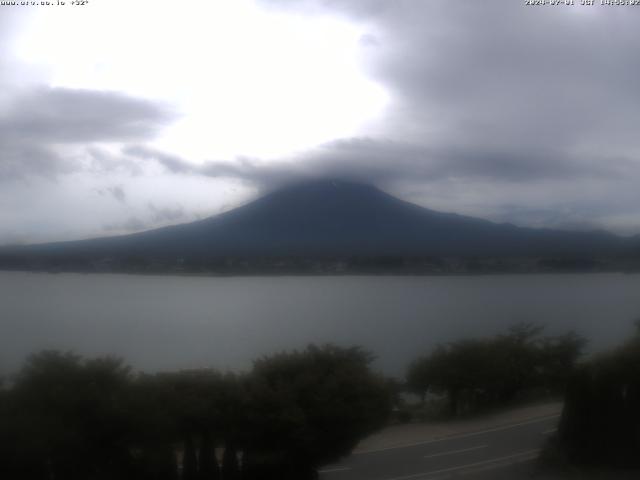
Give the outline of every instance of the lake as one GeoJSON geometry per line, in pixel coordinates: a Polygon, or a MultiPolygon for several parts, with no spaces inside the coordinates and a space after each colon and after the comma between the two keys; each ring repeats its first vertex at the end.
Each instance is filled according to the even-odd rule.
{"type": "Polygon", "coordinates": [[[86,355],[113,354],[124,357],[134,368],[150,371],[212,366],[222,369],[248,369],[256,357],[284,349],[301,348],[311,342],[361,345],[377,355],[375,367],[387,374],[401,375],[409,361],[437,344],[469,336],[489,335],[501,332],[511,324],[525,320],[545,324],[550,335],[573,329],[589,339],[592,352],[617,344],[633,332],[633,320],[640,317],[640,275],[610,274],[549,274],[469,276],[411,276],[236,277],[141,276],[112,274],[61,274],[0,272],[0,371],[14,371],[27,354],[44,348],[67,349],[86,355]]]}

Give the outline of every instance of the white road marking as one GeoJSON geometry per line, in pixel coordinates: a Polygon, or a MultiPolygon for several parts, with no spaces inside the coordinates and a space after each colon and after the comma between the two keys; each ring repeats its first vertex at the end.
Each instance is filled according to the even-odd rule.
{"type": "Polygon", "coordinates": [[[346,471],[350,470],[352,468],[348,467],[335,467],[337,468],[332,468],[320,470],[319,469],[318,473],[325,473],[323,474],[332,473],[346,471]]]}
{"type": "Polygon", "coordinates": [[[418,442],[399,445],[378,449],[369,450],[357,452],[353,452],[352,455],[360,455],[374,453],[423,445],[453,440],[461,439],[493,432],[500,431],[541,422],[560,417],[560,414],[551,415],[513,424],[502,426],[480,431],[473,432],[465,434],[447,436],[425,441],[418,442]]]}
{"type": "Polygon", "coordinates": [[[448,468],[397,477],[390,478],[384,480],[405,480],[421,478],[444,473],[449,473],[461,470],[488,465],[494,463],[499,463],[501,467],[505,461],[515,459],[519,457],[525,457],[510,463],[518,463],[523,461],[527,461],[534,458],[541,451],[537,449],[535,450],[530,450],[511,455],[496,458],[448,468]]]}
{"type": "Polygon", "coordinates": [[[463,449],[444,452],[428,455],[424,456],[425,459],[443,456],[451,455],[459,453],[462,453],[475,450],[486,448],[489,446],[487,445],[479,445],[481,446],[477,446],[463,449]]]}
{"type": "Polygon", "coordinates": [[[542,435],[547,435],[552,434],[556,432],[557,432],[557,428],[552,428],[554,429],[547,430],[543,432],[542,431],[542,435]]]}

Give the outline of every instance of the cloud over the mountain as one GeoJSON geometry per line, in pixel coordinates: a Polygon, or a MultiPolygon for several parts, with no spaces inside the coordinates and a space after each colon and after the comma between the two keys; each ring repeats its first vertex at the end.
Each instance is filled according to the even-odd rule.
{"type": "MultiPolygon", "coordinates": [[[[260,0],[270,8],[310,15],[339,14],[366,26],[368,32],[363,40],[363,64],[370,76],[385,86],[393,98],[381,135],[338,142],[321,152],[311,151],[306,157],[313,163],[325,155],[327,168],[378,178],[394,178],[405,183],[425,201],[444,184],[474,195],[478,213],[504,210],[508,204],[519,204],[511,212],[515,220],[525,207],[537,211],[558,207],[552,222],[555,226],[567,201],[587,219],[607,224],[606,218],[624,210],[628,219],[640,201],[634,185],[640,182],[639,92],[636,79],[640,77],[638,9],[606,6],[554,8],[528,8],[521,2],[490,0],[480,2],[351,0],[346,2],[331,0],[260,0]],[[513,199],[514,190],[523,194],[513,199]]],[[[639,222],[628,226],[629,230],[640,231],[639,222]]],[[[567,215],[567,225],[576,223],[567,215]]]]}
{"type": "MultiPolygon", "coordinates": [[[[53,88],[23,73],[26,67],[11,60],[8,44],[19,25],[15,10],[0,19],[0,88],[0,120],[0,181],[68,177],[83,171],[103,190],[118,184],[127,197],[110,192],[110,203],[122,210],[121,228],[133,217],[153,227],[153,213],[144,209],[150,201],[169,216],[157,214],[168,222],[175,204],[192,193],[186,185],[198,181],[202,196],[217,195],[218,204],[234,204],[230,192],[240,181],[245,191],[271,189],[297,179],[322,176],[345,177],[374,183],[399,196],[434,208],[527,225],[561,227],[591,226],[640,233],[640,146],[637,80],[640,76],[640,8],[606,7],[529,8],[512,0],[459,1],[441,0],[255,0],[265,8],[281,13],[321,18],[340,16],[362,31],[358,49],[360,69],[387,92],[390,99],[383,116],[350,138],[338,139],[278,158],[193,158],[178,146],[156,141],[163,128],[177,117],[166,105],[112,91],[53,88]],[[234,187],[209,189],[207,182],[234,187]],[[136,203],[140,211],[124,211],[136,203]]],[[[193,124],[212,138],[221,133],[211,126],[193,124]]],[[[197,211],[204,215],[218,210],[208,204],[197,211]]],[[[191,218],[195,210],[184,204],[185,218],[191,218]]]]}

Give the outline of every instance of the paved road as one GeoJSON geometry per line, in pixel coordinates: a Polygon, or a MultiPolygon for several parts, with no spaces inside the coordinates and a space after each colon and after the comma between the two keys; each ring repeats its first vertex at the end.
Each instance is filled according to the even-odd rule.
{"type": "Polygon", "coordinates": [[[531,419],[514,424],[418,443],[411,445],[358,453],[351,456],[339,464],[326,467],[320,471],[320,480],[431,480],[460,477],[471,480],[500,479],[518,480],[529,476],[533,468],[533,463],[546,437],[555,430],[558,420],[558,414],[535,419],[531,419]]]}

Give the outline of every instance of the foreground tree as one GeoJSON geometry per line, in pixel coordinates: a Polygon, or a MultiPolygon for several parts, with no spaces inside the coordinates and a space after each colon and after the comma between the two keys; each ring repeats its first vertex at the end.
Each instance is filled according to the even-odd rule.
{"type": "Polygon", "coordinates": [[[11,438],[13,457],[9,464],[0,467],[14,470],[16,478],[59,478],[84,480],[98,478],[133,478],[133,462],[128,447],[131,430],[125,400],[130,381],[129,370],[120,360],[107,358],[85,361],[74,355],[55,352],[44,352],[29,358],[17,377],[6,406],[11,425],[6,431],[11,438]]]}
{"type": "Polygon", "coordinates": [[[210,432],[204,432],[202,438],[198,456],[199,465],[198,480],[220,480],[220,470],[215,453],[214,445],[212,440],[212,436],[210,432]]]}
{"type": "Polygon", "coordinates": [[[201,479],[214,480],[220,476],[220,469],[215,454],[215,448],[223,445],[228,434],[242,428],[237,411],[241,410],[244,404],[243,393],[238,389],[239,381],[235,375],[224,375],[213,369],[200,369],[185,371],[141,376],[135,384],[137,408],[136,416],[139,420],[136,448],[142,452],[155,450],[158,445],[170,445],[171,456],[175,458],[176,452],[180,452],[182,479],[189,480],[201,479]]]}
{"type": "Polygon", "coordinates": [[[617,349],[594,359],[586,364],[571,376],[558,433],[558,445],[571,463],[617,467],[640,467],[640,328],[635,337],[617,349]]]}
{"type": "Polygon", "coordinates": [[[383,425],[390,411],[390,395],[382,378],[372,373],[369,367],[372,357],[367,353],[357,348],[322,347],[310,346],[305,351],[279,354],[256,361],[249,380],[250,401],[248,429],[250,433],[245,444],[245,464],[252,479],[274,478],[300,480],[317,478],[316,470],[321,465],[332,462],[349,453],[360,439],[383,425]]]}
{"type": "Polygon", "coordinates": [[[542,385],[550,392],[564,394],[567,385],[571,376],[574,372],[577,364],[587,343],[585,339],[574,332],[565,333],[567,334],[542,339],[540,350],[539,374],[542,385]]]}
{"type": "Polygon", "coordinates": [[[316,467],[349,453],[359,439],[383,424],[389,411],[391,396],[384,380],[372,373],[369,367],[371,357],[359,348],[310,347],[302,352],[284,353],[258,360],[249,376],[225,375],[208,369],[134,376],[120,360],[109,358],[86,360],[69,353],[45,352],[30,357],[10,388],[0,389],[0,478],[27,480],[210,480],[263,479],[302,480],[316,478],[316,467]],[[225,450],[220,465],[216,457],[216,448],[225,450]]]}

